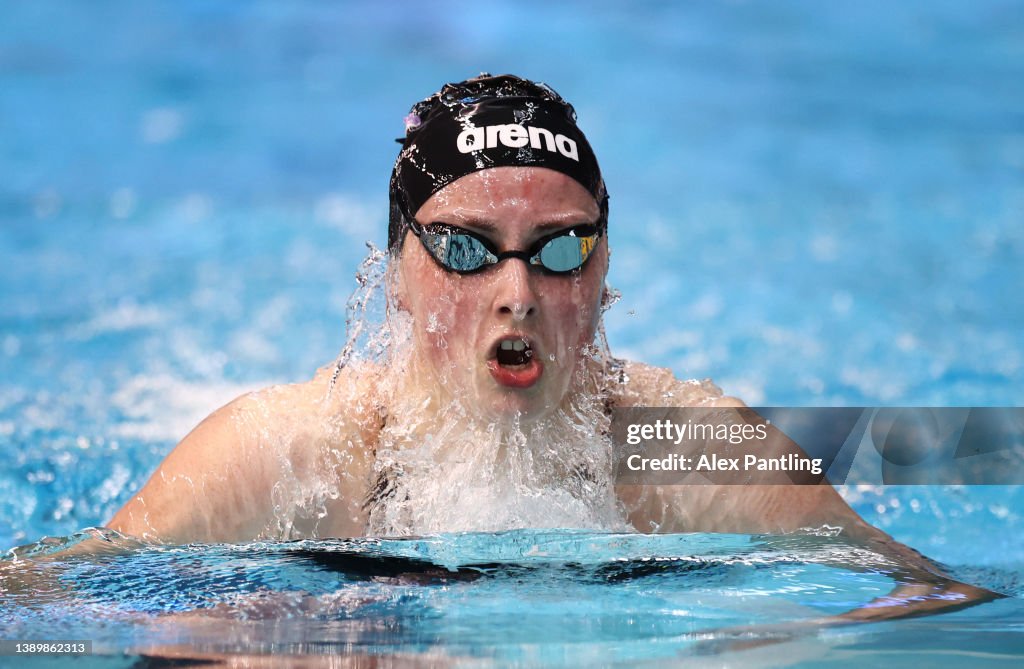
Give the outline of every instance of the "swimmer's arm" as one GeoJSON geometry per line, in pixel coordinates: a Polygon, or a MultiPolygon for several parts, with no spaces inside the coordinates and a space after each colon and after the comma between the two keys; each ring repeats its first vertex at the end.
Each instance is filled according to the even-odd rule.
{"type": "MultiPolygon", "coordinates": [[[[750,529],[726,531],[762,532],[783,534],[824,527],[841,528],[840,536],[887,559],[893,565],[888,574],[897,580],[897,584],[889,594],[845,613],[819,621],[823,626],[921,616],[957,610],[1002,597],[996,593],[954,580],[937,564],[920,553],[866,522],[851,508],[828,481],[814,485],[768,485],[694,486],[690,487],[727,488],[738,504],[727,504],[735,514],[733,520],[750,529]]],[[[806,457],[801,448],[772,427],[776,438],[767,440],[766,457],[777,457],[792,451],[806,457]]],[[[741,408],[746,405],[734,398],[725,397],[711,403],[716,407],[741,408]]],[[[866,570],[864,565],[847,562],[835,565],[854,570],[866,570]]]]}
{"type": "Polygon", "coordinates": [[[74,589],[54,576],[55,572],[35,563],[54,563],[69,560],[91,560],[102,556],[128,552],[142,546],[135,539],[148,543],[230,542],[254,539],[269,521],[272,469],[257,442],[237,418],[245,414],[251,399],[245,396],[215,412],[191,432],[165,459],[143,488],[128,501],[105,526],[126,537],[112,536],[99,529],[83,540],[51,552],[0,562],[0,594],[19,597],[25,603],[44,601],[48,593],[74,589]]]}
{"type": "MultiPolygon", "coordinates": [[[[924,615],[964,608],[1000,597],[997,593],[953,580],[934,562],[864,521],[825,480],[817,485],[728,485],[618,486],[617,491],[629,511],[631,523],[641,531],[669,532],[703,532],[783,534],[824,527],[841,528],[841,536],[887,558],[895,567],[892,575],[900,582],[888,595],[845,613],[820,621],[828,625],[924,615]]],[[[662,406],[697,405],[724,409],[745,407],[744,402],[732,397],[699,396],[709,384],[677,381],[670,371],[630,362],[625,371],[632,380],[623,395],[615,398],[617,404],[628,406],[662,406]]],[[[776,457],[791,451],[804,455],[800,447],[773,428],[774,438],[767,440],[763,457],[776,457]]],[[[850,569],[865,570],[862,564],[837,565],[850,569]]]]}
{"type": "Polygon", "coordinates": [[[248,395],[239,398],[212,414],[183,439],[165,459],[142,489],[131,498],[107,524],[110,529],[148,541],[166,543],[252,541],[266,527],[272,516],[271,494],[277,471],[274,460],[246,418],[253,413],[255,399],[248,395]]]}
{"type": "Polygon", "coordinates": [[[1005,597],[1004,595],[982,588],[946,578],[935,577],[929,582],[900,584],[886,595],[845,613],[821,619],[817,623],[823,626],[832,626],[906,618],[953,612],[1005,597]]]}
{"type": "Polygon", "coordinates": [[[846,613],[814,619],[771,624],[741,626],[702,631],[703,640],[698,643],[698,653],[705,653],[742,650],[788,641],[813,634],[825,628],[926,616],[953,612],[1004,597],[1003,595],[955,581],[946,579],[929,583],[910,583],[900,585],[886,596],[878,598],[846,613]]]}
{"type": "MultiPolygon", "coordinates": [[[[758,475],[763,484],[750,484],[748,471],[694,473],[694,484],[672,485],[618,486],[617,490],[629,510],[631,523],[640,530],[664,533],[687,532],[786,534],[809,528],[840,527],[844,536],[859,540],[889,538],[885,534],[864,522],[826,481],[820,485],[792,485],[791,473],[779,472],[758,475]]],[[[715,411],[715,421],[747,422],[747,418],[734,409],[745,409],[746,405],[735,397],[708,394],[718,390],[708,383],[680,382],[667,370],[631,363],[626,369],[633,387],[631,396],[615,398],[620,406],[687,406],[715,411]]],[[[766,458],[776,458],[790,452],[806,456],[799,446],[772,426],[768,426],[768,437],[757,444],[757,455],[766,458]]],[[[694,463],[703,454],[738,458],[750,450],[748,445],[710,444],[706,446],[693,442],[694,451],[686,454],[694,463]]]]}
{"type": "MultiPolygon", "coordinates": [[[[725,488],[737,502],[727,505],[734,516],[734,520],[725,522],[741,523],[746,529],[732,528],[728,531],[758,532],[784,534],[825,527],[839,529],[841,537],[885,557],[896,566],[892,574],[902,583],[889,595],[895,599],[910,598],[915,602],[926,589],[935,594],[947,591],[952,596],[948,600],[920,601],[915,611],[959,608],[960,595],[979,601],[984,598],[992,599],[995,594],[951,579],[940,566],[912,548],[897,541],[881,530],[866,522],[852,509],[827,480],[823,479],[818,484],[703,486],[690,487],[725,488]]],[[[806,454],[797,444],[773,427],[769,427],[769,437],[763,444],[764,456],[772,458],[791,453],[807,458],[806,454]]],[[[713,402],[714,407],[743,408],[744,404],[734,398],[725,397],[713,402]]],[[[868,607],[877,613],[884,608],[885,601],[878,601],[868,607]]],[[[869,612],[863,608],[850,617],[869,617],[869,612]]],[[[845,564],[848,569],[858,565],[845,564]]]]}
{"type": "Polygon", "coordinates": [[[872,571],[884,573],[897,582],[889,593],[842,614],[778,625],[752,626],[715,631],[714,636],[725,640],[724,645],[735,650],[783,641],[823,628],[952,612],[997,599],[1004,595],[951,579],[941,567],[923,555],[864,521],[828,483],[815,485],[719,485],[649,486],[645,493],[651,501],[660,498],[661,515],[658,532],[719,532],[785,534],[824,527],[841,528],[840,536],[855,546],[862,546],[883,559],[885,564],[868,566],[846,557],[832,561],[829,565],[854,571],[872,571]]]}
{"type": "MultiPolygon", "coordinates": [[[[1005,597],[1001,594],[950,579],[941,574],[941,569],[919,571],[921,562],[934,566],[931,562],[905,545],[888,539],[896,547],[895,556],[904,558],[908,552],[915,555],[908,569],[896,578],[906,579],[908,572],[918,574],[907,581],[901,582],[889,593],[842,614],[775,624],[753,625],[713,630],[705,634],[711,639],[700,643],[701,652],[747,649],[786,641],[816,633],[819,629],[949,613],[1005,597]]],[[[853,564],[838,565],[854,571],[866,571],[863,565],[853,564]]],[[[876,552],[886,553],[888,549],[875,547],[876,552]]]]}

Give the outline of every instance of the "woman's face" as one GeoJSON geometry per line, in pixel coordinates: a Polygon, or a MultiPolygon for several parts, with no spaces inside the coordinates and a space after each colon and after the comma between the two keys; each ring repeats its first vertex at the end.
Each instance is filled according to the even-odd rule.
{"type": "MultiPolygon", "coordinates": [[[[412,233],[407,233],[401,256],[398,294],[399,306],[411,313],[414,323],[414,355],[444,394],[458,398],[465,407],[478,408],[487,419],[498,420],[519,416],[530,421],[542,417],[557,408],[565,398],[585,347],[593,342],[600,315],[600,306],[608,260],[607,242],[604,236],[581,271],[560,275],[547,274],[517,258],[509,258],[473,274],[461,275],[441,268],[412,233]],[[526,363],[512,352],[525,347],[526,363]],[[499,354],[503,342],[514,351],[499,354]]],[[[560,172],[538,167],[501,167],[478,171],[461,178],[432,196],[415,215],[420,224],[444,223],[471,230],[490,240],[499,251],[528,250],[536,240],[559,230],[597,221],[600,207],[584,186],[560,172]]]]}

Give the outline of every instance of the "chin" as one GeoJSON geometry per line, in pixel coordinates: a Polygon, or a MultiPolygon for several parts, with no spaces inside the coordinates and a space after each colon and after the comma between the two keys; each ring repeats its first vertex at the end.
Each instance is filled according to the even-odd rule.
{"type": "Polygon", "coordinates": [[[508,390],[500,388],[493,388],[486,394],[487,400],[481,403],[484,415],[487,420],[502,424],[510,424],[516,421],[529,423],[543,418],[551,414],[558,404],[548,402],[540,392],[526,392],[519,390],[508,390]]]}

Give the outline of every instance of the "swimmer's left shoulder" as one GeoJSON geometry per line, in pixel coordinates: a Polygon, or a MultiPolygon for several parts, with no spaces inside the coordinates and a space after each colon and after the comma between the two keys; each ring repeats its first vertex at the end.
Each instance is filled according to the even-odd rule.
{"type": "Polygon", "coordinates": [[[722,396],[711,400],[706,403],[707,406],[722,408],[746,408],[747,404],[738,398],[731,396],[722,396]]]}
{"type": "Polygon", "coordinates": [[[739,407],[746,405],[737,398],[723,395],[721,389],[708,378],[683,380],[678,379],[670,369],[658,367],[639,362],[623,361],[623,381],[613,392],[615,406],[694,406],[739,407]]]}

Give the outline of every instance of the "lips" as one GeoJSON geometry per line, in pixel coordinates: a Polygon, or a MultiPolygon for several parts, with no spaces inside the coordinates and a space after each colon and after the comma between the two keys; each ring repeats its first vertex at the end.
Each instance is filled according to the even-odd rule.
{"type": "Polygon", "coordinates": [[[543,373],[543,365],[532,342],[527,337],[516,335],[505,335],[496,342],[492,350],[492,356],[486,363],[493,378],[501,385],[512,388],[528,388],[532,386],[539,380],[543,373]]]}

